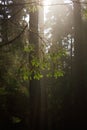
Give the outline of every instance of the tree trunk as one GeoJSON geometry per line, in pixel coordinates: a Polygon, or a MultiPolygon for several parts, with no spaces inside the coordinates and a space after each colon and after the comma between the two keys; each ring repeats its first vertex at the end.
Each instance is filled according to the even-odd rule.
{"type": "MultiPolygon", "coordinates": [[[[30,130],[34,130],[36,129],[38,130],[40,126],[40,106],[41,92],[40,85],[40,81],[36,80],[34,80],[33,76],[35,75],[32,75],[32,80],[30,82],[30,87],[29,85],[30,91],[29,89],[30,95],[30,130]]],[[[31,53],[29,57],[30,63],[32,59],[32,54],[33,56],[37,56],[39,59],[38,48],[39,47],[38,43],[39,45],[38,41],[39,43],[38,36],[38,10],[34,12],[31,12],[30,15],[30,31],[29,36],[30,44],[34,44],[35,48],[35,50],[34,54],[31,53]]]]}
{"type": "Polygon", "coordinates": [[[77,123],[77,127],[83,124],[84,120],[83,122],[85,115],[84,111],[85,112],[86,112],[85,109],[86,108],[85,105],[86,101],[85,103],[85,87],[84,76],[85,78],[84,73],[84,60],[83,47],[84,47],[82,35],[82,26],[81,11],[81,7],[80,2],[78,5],[79,0],[75,1],[77,2],[74,2],[74,25],[75,29],[74,40],[75,41],[74,48],[75,53],[74,54],[74,62],[73,77],[74,80],[72,81],[74,82],[73,85],[73,90],[74,88],[73,95],[73,119],[75,122],[75,126],[77,123]]]}

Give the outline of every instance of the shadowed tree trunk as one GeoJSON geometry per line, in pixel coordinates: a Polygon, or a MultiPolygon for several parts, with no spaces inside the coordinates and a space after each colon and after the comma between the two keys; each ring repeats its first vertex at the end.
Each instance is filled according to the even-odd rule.
{"type": "MultiPolygon", "coordinates": [[[[46,82],[45,76],[44,78],[40,79],[41,93],[41,107],[40,122],[40,130],[48,130],[48,120],[47,105],[47,94],[46,87],[47,87],[45,82],[46,82]]],[[[44,47],[43,47],[45,43],[43,42],[44,38],[44,7],[41,7],[39,10],[39,53],[40,51],[39,55],[40,59],[44,59],[43,58],[45,52],[44,51],[44,47]]],[[[44,1],[45,0],[41,0],[40,3],[41,4],[43,5],[44,1]]],[[[42,74],[45,75],[44,72],[45,71],[41,71],[42,74]]]]}
{"type": "Polygon", "coordinates": [[[74,41],[75,39],[74,49],[75,53],[74,54],[74,62],[73,77],[74,80],[73,85],[74,90],[73,97],[74,101],[73,99],[74,103],[73,101],[73,119],[78,128],[79,128],[79,126],[83,125],[86,110],[86,106],[85,87],[84,76],[85,78],[84,71],[84,59],[85,61],[84,56],[83,49],[84,47],[82,33],[82,22],[81,11],[81,7],[80,3],[78,5],[78,1],[79,3],[81,1],[77,0],[75,3],[74,1],[74,24],[75,28],[74,41]]]}
{"type": "MultiPolygon", "coordinates": [[[[38,130],[40,126],[40,106],[41,92],[40,85],[40,81],[33,79],[34,74],[33,76],[32,74],[32,80],[30,82],[30,87],[29,85],[30,90],[29,88],[30,94],[30,130],[34,130],[36,129],[38,130]]],[[[39,50],[38,46],[39,48],[38,32],[38,10],[34,12],[31,12],[30,15],[30,31],[29,35],[30,39],[30,44],[34,44],[35,48],[35,50],[34,54],[30,54],[29,59],[30,63],[32,59],[32,55],[35,56],[37,56],[39,59],[38,48],[39,50]]]]}

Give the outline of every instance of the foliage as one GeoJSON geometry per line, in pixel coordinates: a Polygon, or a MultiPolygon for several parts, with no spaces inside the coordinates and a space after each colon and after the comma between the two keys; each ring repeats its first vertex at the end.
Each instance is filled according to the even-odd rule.
{"type": "Polygon", "coordinates": [[[34,45],[30,44],[29,45],[24,47],[24,52],[28,53],[28,55],[32,54],[32,60],[28,61],[30,62],[28,63],[24,66],[22,66],[22,67],[20,71],[21,71],[24,78],[24,80],[30,80],[28,79],[32,80],[32,78],[35,79],[39,80],[39,79],[43,78],[43,72],[44,70],[47,74],[46,75],[47,77],[51,76],[57,78],[61,76],[63,76],[62,65],[60,64],[62,64],[60,60],[62,57],[66,55],[64,49],[62,52],[62,50],[56,53],[52,52],[44,55],[43,59],[41,59],[34,55],[35,50],[34,47],[35,49],[34,45]],[[52,68],[52,64],[54,67],[54,72],[51,72],[52,68]],[[33,78],[32,76],[33,74],[33,78]]]}
{"type": "MultiPolygon", "coordinates": [[[[0,42],[1,46],[4,42],[8,42],[16,37],[22,30],[24,26],[28,24],[28,25],[24,33],[14,41],[10,45],[8,44],[2,48],[0,48],[0,107],[0,113],[1,115],[0,120],[0,124],[6,123],[15,126],[15,125],[26,124],[29,126],[30,122],[28,117],[33,116],[30,110],[32,108],[33,114],[38,109],[41,111],[37,113],[42,118],[40,122],[45,119],[50,122],[48,123],[49,129],[61,129],[62,125],[65,129],[64,123],[69,122],[71,118],[70,115],[71,111],[71,107],[75,100],[75,87],[72,88],[73,84],[75,84],[71,82],[74,80],[72,72],[75,61],[73,65],[74,55],[74,37],[73,32],[75,29],[73,19],[72,20],[73,9],[71,5],[64,6],[64,8],[56,6],[49,7],[46,15],[45,28],[45,34],[44,38],[39,36],[38,30],[32,33],[40,40],[39,44],[33,39],[35,43],[29,42],[30,38],[30,25],[26,20],[26,16],[30,15],[31,12],[34,16],[34,13],[40,8],[34,4],[29,5],[25,4],[26,5],[16,7],[12,6],[7,6],[4,11],[5,14],[8,8],[8,13],[10,17],[5,19],[0,19],[0,33],[1,40],[0,42]],[[4,24],[2,25],[2,20],[5,20],[4,24]],[[31,102],[31,106],[29,103],[29,98],[31,102]],[[38,107],[39,99],[41,104],[40,103],[38,107]],[[40,86],[37,84],[40,83],[40,86]],[[4,25],[6,25],[5,27],[4,29],[4,25]],[[38,108],[35,110],[33,109],[38,108]]],[[[87,70],[86,51],[87,53],[86,36],[87,32],[86,27],[87,22],[85,19],[83,22],[83,38],[86,39],[83,41],[84,47],[84,56],[85,61],[84,65],[85,75],[85,87],[86,85],[86,74],[87,70]],[[85,26],[84,24],[85,20],[85,26]]],[[[87,10],[84,6],[83,13],[84,13],[82,17],[86,17],[87,10]]],[[[15,4],[20,4],[18,0],[14,1],[14,0],[10,1],[15,4]]],[[[32,25],[35,27],[37,21],[32,21],[32,25]]],[[[0,8],[1,13],[3,9],[4,8],[0,8]]],[[[25,0],[20,1],[25,3],[25,0]]]]}

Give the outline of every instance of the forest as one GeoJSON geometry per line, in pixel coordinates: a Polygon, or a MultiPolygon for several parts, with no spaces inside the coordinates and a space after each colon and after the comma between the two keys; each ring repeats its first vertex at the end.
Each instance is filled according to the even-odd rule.
{"type": "Polygon", "coordinates": [[[0,0],[0,130],[59,130],[72,129],[86,129],[87,127],[87,77],[86,72],[87,74],[87,35],[87,0],[20,0],[0,0]]]}

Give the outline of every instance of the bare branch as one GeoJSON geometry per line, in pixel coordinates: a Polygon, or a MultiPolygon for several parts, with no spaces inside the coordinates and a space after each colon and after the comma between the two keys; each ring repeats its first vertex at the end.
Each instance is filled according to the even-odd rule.
{"type": "Polygon", "coordinates": [[[12,44],[13,44],[13,42],[19,38],[24,32],[28,26],[27,24],[23,29],[19,34],[20,35],[18,35],[13,39],[12,40],[7,42],[0,45],[0,49],[1,48],[7,45],[12,44]]]}

